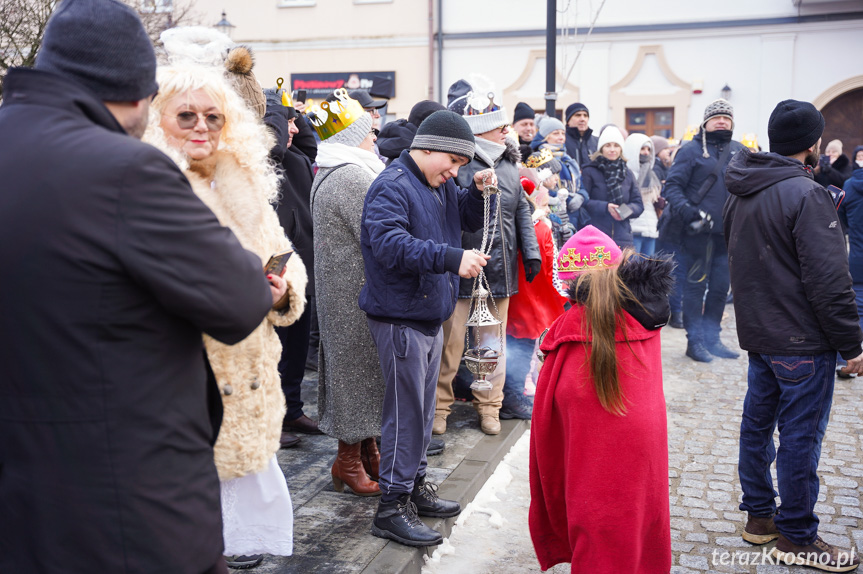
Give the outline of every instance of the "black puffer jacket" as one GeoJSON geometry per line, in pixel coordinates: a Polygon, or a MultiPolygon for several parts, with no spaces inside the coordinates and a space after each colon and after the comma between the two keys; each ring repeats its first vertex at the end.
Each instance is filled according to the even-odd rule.
{"type": "Polygon", "coordinates": [[[841,189],[848,178],[852,175],[853,169],[851,162],[847,156],[842,154],[831,164],[828,163],[820,166],[819,173],[814,174],[815,181],[825,187],[833,185],[841,189]]]}
{"type": "Polygon", "coordinates": [[[314,139],[313,130],[301,115],[296,117],[295,124],[299,131],[293,138],[290,148],[286,147],[289,136],[288,129],[288,121],[291,115],[286,107],[269,105],[263,120],[273,133],[278,143],[270,151],[270,158],[283,169],[280,181],[280,196],[277,211],[280,223],[306,268],[308,277],[306,296],[311,297],[314,293],[314,257],[312,220],[310,206],[310,193],[314,175],[311,164],[317,154],[317,145],[314,139]]]}
{"type": "MultiPolygon", "coordinates": [[[[520,155],[516,145],[507,140],[506,150],[501,158],[492,167],[477,154],[471,162],[459,170],[457,180],[462,187],[469,187],[475,173],[493,167],[497,176],[500,191],[498,214],[499,219],[491,245],[487,252],[492,256],[484,270],[490,285],[493,297],[508,297],[518,292],[517,266],[517,253],[521,250],[523,260],[542,260],[531,217],[532,211],[521,186],[518,170],[520,163],[520,155]]],[[[472,233],[464,233],[462,237],[462,248],[467,249],[479,248],[482,241],[482,230],[472,233]]],[[[459,298],[470,298],[474,279],[460,279],[459,298]]]]}
{"type": "Polygon", "coordinates": [[[710,215],[714,223],[711,233],[720,235],[723,231],[722,211],[728,197],[722,169],[711,187],[706,191],[701,202],[696,205],[695,198],[703,183],[711,174],[726,147],[731,146],[731,153],[728,161],[744,147],[741,143],[730,140],[730,135],[714,132],[707,132],[707,149],[710,157],[703,158],[702,136],[704,132],[700,131],[693,139],[679,150],[668,173],[662,194],[671,205],[673,215],[681,220],[682,226],[700,219],[699,209],[710,215]]]}
{"type": "Polygon", "coordinates": [[[811,172],[798,161],[772,153],[752,153],[746,150],[737,154],[728,166],[725,178],[730,197],[725,207],[725,236],[728,247],[731,280],[740,346],[747,351],[774,355],[805,355],[836,350],[847,360],[860,354],[863,341],[841,225],[830,195],[812,179],[811,172]]]}

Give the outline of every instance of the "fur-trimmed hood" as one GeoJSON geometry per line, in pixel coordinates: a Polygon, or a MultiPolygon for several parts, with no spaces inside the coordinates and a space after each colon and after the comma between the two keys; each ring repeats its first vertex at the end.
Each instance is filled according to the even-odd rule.
{"type": "MultiPolygon", "coordinates": [[[[670,256],[646,257],[640,254],[634,254],[619,266],[619,276],[637,299],[624,305],[624,309],[646,329],[651,330],[659,329],[667,324],[670,314],[668,296],[674,284],[673,275],[675,264],[670,256]]],[[[582,304],[587,299],[588,288],[576,289],[577,283],[573,282],[568,291],[569,299],[582,304]]]]}

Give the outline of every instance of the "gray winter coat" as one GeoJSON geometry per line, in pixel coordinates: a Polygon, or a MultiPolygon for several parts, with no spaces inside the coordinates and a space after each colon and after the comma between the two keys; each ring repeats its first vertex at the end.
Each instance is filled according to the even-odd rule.
{"type": "MultiPolygon", "coordinates": [[[[532,211],[521,186],[518,167],[521,160],[518,146],[507,140],[506,150],[501,158],[492,167],[478,153],[471,162],[460,169],[457,179],[461,187],[468,187],[472,181],[475,173],[493,167],[497,176],[500,193],[497,212],[498,223],[488,252],[492,256],[484,270],[494,297],[510,297],[518,292],[517,263],[518,252],[521,251],[523,260],[542,260],[531,217],[532,211]]],[[[477,249],[481,246],[483,231],[462,234],[462,245],[464,249],[477,249]]],[[[460,279],[459,298],[470,298],[474,279],[460,279]]],[[[491,225],[495,222],[492,216],[491,225]]]]}
{"type": "Polygon", "coordinates": [[[361,220],[365,196],[374,178],[369,172],[355,165],[348,165],[319,169],[312,186],[311,200],[314,234],[316,297],[320,333],[318,394],[319,427],[328,435],[351,444],[369,437],[380,435],[382,406],[385,388],[376,347],[369,331],[366,315],[359,307],[357,301],[364,282],[364,266],[360,243],[361,220]]]}

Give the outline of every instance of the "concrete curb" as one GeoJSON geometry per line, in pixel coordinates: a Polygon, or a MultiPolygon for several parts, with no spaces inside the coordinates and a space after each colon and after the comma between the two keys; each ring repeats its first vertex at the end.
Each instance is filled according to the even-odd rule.
{"type": "MultiPolygon", "coordinates": [[[[495,436],[487,435],[482,438],[440,486],[439,494],[442,498],[456,500],[464,507],[471,502],[504,457],[529,427],[529,422],[522,420],[501,420],[501,433],[495,436]]],[[[389,541],[360,574],[420,574],[424,563],[423,556],[431,554],[435,547],[421,548],[413,548],[389,541]]],[[[423,518],[424,522],[441,533],[445,537],[449,536],[457,517],[449,518],[423,518]]]]}

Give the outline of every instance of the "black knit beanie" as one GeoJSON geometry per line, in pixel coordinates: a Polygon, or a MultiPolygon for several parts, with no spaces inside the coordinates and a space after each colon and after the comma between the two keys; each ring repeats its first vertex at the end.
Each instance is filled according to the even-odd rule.
{"type": "Polygon", "coordinates": [[[535,111],[527,104],[523,102],[519,102],[515,108],[514,115],[513,124],[525,119],[535,119],[535,111]]]}
{"type": "Polygon", "coordinates": [[[456,154],[473,160],[475,147],[475,139],[471,129],[466,121],[457,113],[447,110],[441,110],[433,113],[424,120],[418,128],[410,148],[456,154]]]}
{"type": "Polygon", "coordinates": [[[115,0],[64,0],[50,18],[46,27],[42,44],[37,56],[35,68],[69,78],[83,85],[103,101],[128,102],[141,100],[155,93],[159,89],[155,79],[156,59],[152,44],[137,14],[129,7],[115,0]]]}
{"type": "Polygon", "coordinates": [[[770,151],[784,156],[790,156],[803,151],[815,144],[820,139],[825,127],[825,121],[822,115],[812,103],[788,99],[779,103],[771,114],[768,123],[768,134],[770,151]]]}
{"type": "Polygon", "coordinates": [[[589,111],[587,107],[583,104],[579,102],[576,102],[567,107],[565,111],[565,116],[566,118],[565,123],[568,123],[571,116],[577,112],[582,111],[586,112],[589,118],[589,111]]]}
{"type": "Polygon", "coordinates": [[[408,122],[417,127],[433,112],[446,109],[443,105],[435,101],[429,100],[423,100],[414,105],[411,110],[408,118],[408,122]]]}

